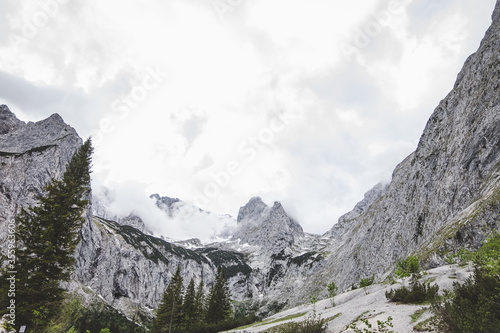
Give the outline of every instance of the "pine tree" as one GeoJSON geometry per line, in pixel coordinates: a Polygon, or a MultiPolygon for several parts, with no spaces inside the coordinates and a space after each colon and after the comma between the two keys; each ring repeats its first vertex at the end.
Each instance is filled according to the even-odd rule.
{"type": "Polygon", "coordinates": [[[18,280],[16,297],[17,309],[16,324],[26,323],[36,330],[40,330],[58,310],[64,298],[64,291],[60,286],[60,282],[69,280],[75,260],[73,256],[75,248],[79,241],[79,235],[84,219],[83,214],[88,204],[88,199],[90,192],[90,170],[92,147],[89,138],[77,151],[68,163],[62,180],[52,180],[44,189],[44,194],[38,197],[38,205],[21,210],[16,219],[17,224],[16,237],[18,247],[16,252],[17,262],[17,276],[18,280]]]}
{"type": "Polygon", "coordinates": [[[193,279],[191,279],[186,290],[184,297],[183,308],[182,313],[183,311],[183,318],[184,326],[188,327],[192,325],[195,321],[197,315],[195,306],[196,296],[195,285],[193,279]]]}
{"type": "Polygon", "coordinates": [[[206,310],[205,303],[204,282],[202,278],[197,288],[194,305],[196,315],[195,320],[196,323],[200,323],[204,321],[206,310]]]}
{"type": "Polygon", "coordinates": [[[206,318],[209,323],[213,323],[217,324],[231,317],[232,313],[232,308],[230,298],[230,294],[228,284],[225,278],[225,274],[223,268],[218,266],[217,276],[213,286],[212,287],[209,294],[208,305],[207,311],[206,318]]]}
{"type": "Polygon", "coordinates": [[[162,300],[156,312],[156,316],[152,328],[152,333],[162,333],[166,332],[170,333],[175,332],[176,328],[180,327],[183,321],[182,318],[183,296],[183,279],[180,273],[180,267],[178,267],[174,275],[166,289],[163,295],[162,300]]]}

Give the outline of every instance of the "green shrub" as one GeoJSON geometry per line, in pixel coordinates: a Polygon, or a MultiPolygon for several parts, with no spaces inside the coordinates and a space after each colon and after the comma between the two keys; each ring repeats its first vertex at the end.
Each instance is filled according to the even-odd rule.
{"type": "Polygon", "coordinates": [[[500,235],[495,231],[484,243],[484,244],[477,252],[472,254],[473,261],[475,266],[473,275],[466,280],[465,283],[461,284],[455,282],[449,299],[441,303],[437,303],[433,305],[433,309],[437,315],[440,328],[445,332],[500,332],[500,235]]]}
{"type": "Polygon", "coordinates": [[[420,272],[419,256],[411,255],[406,258],[402,260],[397,263],[397,268],[395,272],[395,276],[399,278],[409,277],[411,274],[415,274],[420,272]]]}
{"type": "Polygon", "coordinates": [[[362,288],[364,288],[373,284],[375,277],[375,276],[370,277],[372,278],[362,278],[359,283],[359,287],[362,288]]]}
{"type": "Polygon", "coordinates": [[[337,289],[338,291],[338,286],[333,282],[331,282],[327,287],[329,295],[329,296],[331,299],[331,303],[334,308],[336,305],[334,299],[334,298],[336,295],[337,289]]]}
{"type": "Polygon", "coordinates": [[[435,301],[438,295],[439,287],[437,284],[431,285],[427,282],[418,282],[418,275],[412,274],[412,279],[410,283],[410,288],[403,286],[399,288],[390,290],[385,293],[387,299],[391,301],[396,302],[419,304],[426,302],[430,302],[435,301]]]}
{"type": "Polygon", "coordinates": [[[472,277],[468,278],[464,284],[454,283],[454,288],[450,299],[440,304],[434,304],[433,309],[438,315],[441,328],[446,332],[500,332],[500,277],[488,275],[482,268],[476,268],[472,277]]]}
{"type": "Polygon", "coordinates": [[[474,257],[474,253],[466,249],[462,248],[455,253],[450,254],[445,257],[444,259],[447,264],[458,264],[462,266],[466,265],[468,262],[473,261],[474,257]]]}
{"type": "Polygon", "coordinates": [[[338,287],[334,282],[331,282],[327,287],[330,299],[336,296],[336,291],[337,293],[338,287]]]}

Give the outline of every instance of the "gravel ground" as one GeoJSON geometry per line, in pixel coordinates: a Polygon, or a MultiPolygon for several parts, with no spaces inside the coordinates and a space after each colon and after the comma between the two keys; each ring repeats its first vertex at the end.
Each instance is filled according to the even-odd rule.
{"type": "MultiPolygon", "coordinates": [[[[271,327],[294,321],[301,321],[315,313],[323,318],[335,318],[329,321],[327,332],[356,332],[348,327],[354,323],[358,329],[366,328],[365,324],[361,322],[360,318],[367,319],[376,329],[378,320],[382,322],[387,321],[388,317],[392,317],[393,331],[401,333],[410,332],[415,332],[414,326],[433,316],[430,311],[425,311],[414,323],[410,316],[426,306],[399,304],[388,302],[385,296],[386,291],[399,287],[403,284],[408,286],[409,279],[398,280],[396,284],[382,283],[373,285],[363,289],[358,289],[340,294],[335,297],[336,306],[332,307],[330,299],[318,301],[315,305],[307,304],[284,311],[267,318],[261,323],[255,324],[242,330],[234,330],[228,332],[261,332],[271,327]],[[283,319],[297,314],[306,313],[302,316],[291,319],[283,319]]],[[[440,287],[440,293],[446,289],[451,290],[454,282],[462,282],[472,274],[472,267],[459,267],[455,265],[441,267],[427,271],[421,280],[429,280],[433,283],[437,283],[440,287]]],[[[420,332],[435,332],[431,329],[420,332]]]]}

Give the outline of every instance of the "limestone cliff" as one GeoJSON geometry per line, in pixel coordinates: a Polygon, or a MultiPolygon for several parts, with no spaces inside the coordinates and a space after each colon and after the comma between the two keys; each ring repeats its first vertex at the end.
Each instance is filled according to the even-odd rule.
{"type": "Polygon", "coordinates": [[[439,104],[428,121],[416,150],[396,167],[389,185],[384,190],[376,190],[376,196],[370,198],[370,205],[361,211],[347,213],[325,236],[331,237],[331,244],[328,248],[329,255],[324,262],[320,262],[304,288],[294,297],[297,301],[332,280],[344,288],[364,277],[375,276],[381,279],[392,271],[396,261],[412,253],[420,254],[428,266],[434,267],[444,263],[443,256],[448,252],[463,246],[477,248],[491,230],[499,228],[500,196],[500,0],[492,17],[493,21],[476,53],[470,56],[459,73],[453,89],[439,104]]]}
{"type": "MultiPolygon", "coordinates": [[[[375,186],[352,211],[344,216],[323,236],[305,234],[298,222],[288,215],[280,202],[268,207],[260,198],[253,198],[240,209],[236,228],[230,240],[203,246],[198,242],[172,243],[148,234],[139,216],[116,217],[106,212],[106,202],[94,199],[94,209],[89,208],[76,252],[74,280],[68,287],[85,286],[117,308],[131,314],[139,309],[147,311],[157,306],[167,283],[179,265],[186,283],[192,278],[198,283],[202,277],[208,285],[214,280],[217,265],[226,267],[233,299],[241,301],[255,301],[263,311],[272,312],[283,307],[308,302],[310,295],[326,296],[326,285],[333,280],[343,289],[365,277],[375,275],[378,280],[390,274],[398,260],[412,253],[420,254],[428,266],[442,265],[445,254],[461,247],[476,248],[490,231],[499,228],[500,194],[500,0],[493,15],[493,22],[476,53],[468,58],[451,92],[439,104],[428,121],[416,150],[395,168],[390,184],[375,186]]],[[[61,178],[66,163],[82,142],[77,133],[57,115],[36,123],[23,123],[4,104],[0,109],[0,244],[5,242],[7,221],[11,220],[21,207],[32,204],[50,178],[61,178]]],[[[155,195],[157,206],[171,216],[175,216],[180,200],[155,195]]]]}

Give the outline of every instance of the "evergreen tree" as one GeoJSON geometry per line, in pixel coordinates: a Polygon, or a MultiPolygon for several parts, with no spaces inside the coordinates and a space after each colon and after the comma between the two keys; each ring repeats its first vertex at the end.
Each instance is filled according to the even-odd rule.
{"type": "Polygon", "coordinates": [[[195,285],[193,279],[191,279],[186,290],[184,297],[183,308],[182,312],[184,317],[183,319],[186,327],[192,326],[197,316],[195,305],[196,297],[195,285]]]}
{"type": "Polygon", "coordinates": [[[166,332],[171,333],[181,326],[183,321],[182,315],[183,301],[183,279],[180,273],[180,267],[178,267],[174,275],[166,289],[163,295],[162,300],[156,312],[156,317],[153,323],[152,330],[153,333],[162,333],[166,332]]]}
{"type": "Polygon", "coordinates": [[[18,246],[16,253],[17,263],[16,324],[27,324],[36,331],[41,329],[59,309],[64,297],[64,291],[60,286],[60,282],[69,280],[75,259],[73,253],[79,241],[79,235],[84,219],[83,214],[88,204],[88,198],[90,194],[90,170],[92,147],[89,138],[77,151],[68,163],[62,180],[52,180],[44,189],[43,195],[38,197],[38,205],[21,210],[16,219],[17,226],[16,235],[18,246]]]}
{"type": "Polygon", "coordinates": [[[205,314],[206,310],[205,303],[204,282],[202,278],[197,288],[194,305],[196,315],[195,322],[199,323],[203,322],[204,317],[205,319],[205,314]]]}
{"type": "Polygon", "coordinates": [[[230,298],[230,294],[228,284],[225,278],[225,274],[223,268],[218,266],[217,276],[213,286],[212,287],[209,294],[207,312],[206,316],[207,322],[217,324],[231,317],[232,313],[232,308],[230,298]]]}

